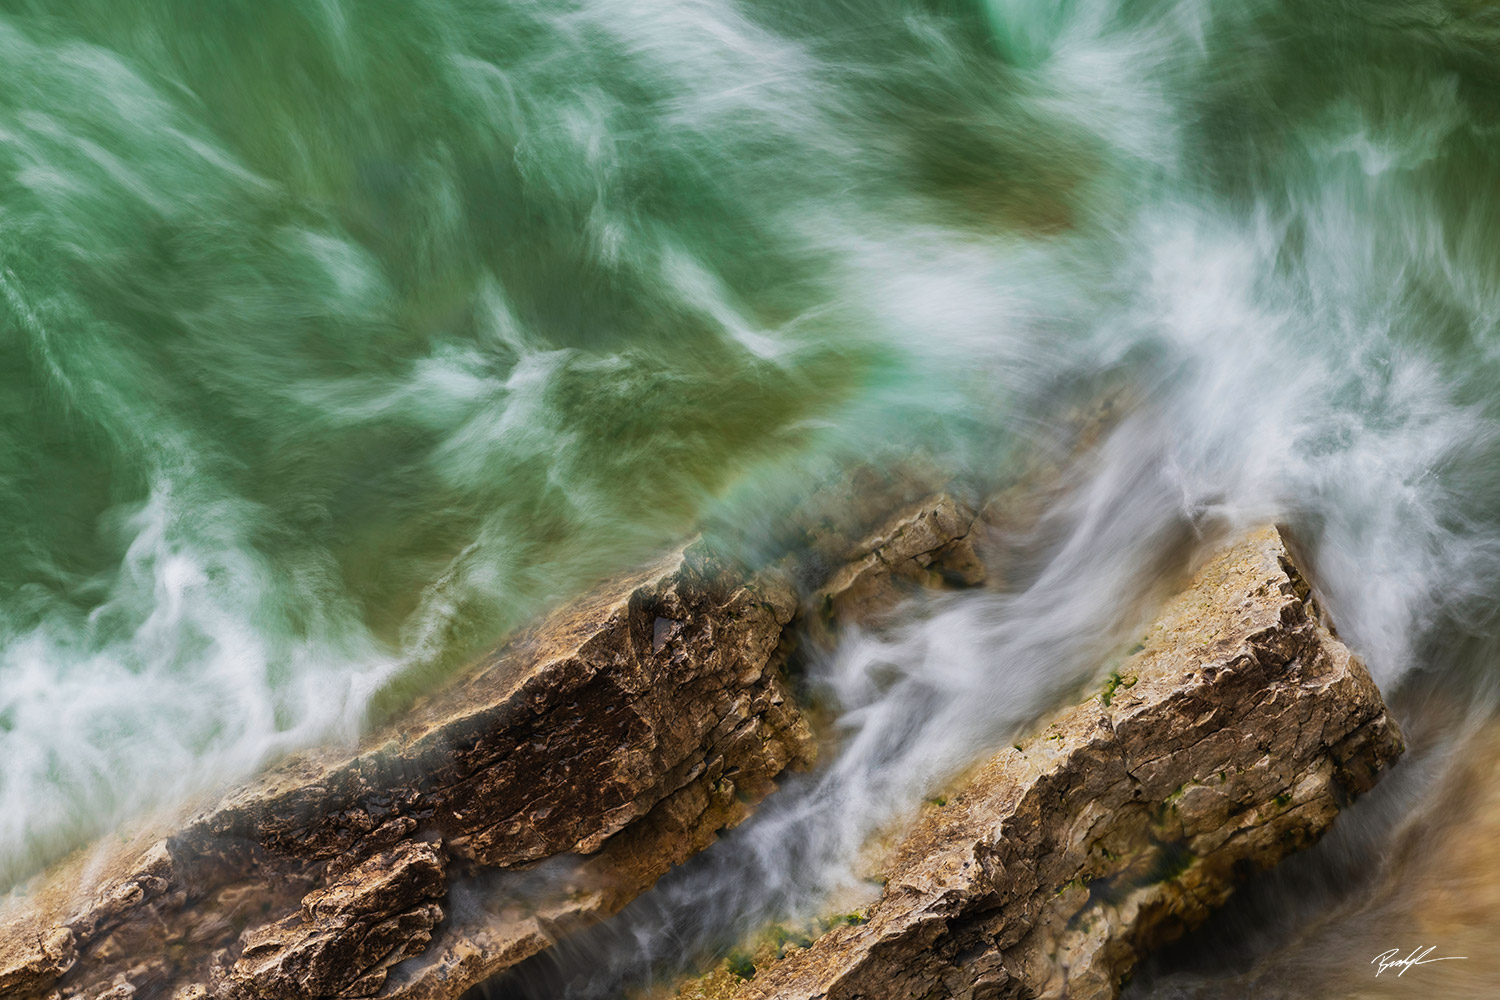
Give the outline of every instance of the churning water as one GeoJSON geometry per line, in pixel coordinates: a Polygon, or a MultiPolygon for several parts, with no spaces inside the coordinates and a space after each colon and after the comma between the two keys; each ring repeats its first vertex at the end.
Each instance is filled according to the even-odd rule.
{"type": "MultiPolygon", "coordinates": [[[[964,482],[993,483],[1048,432],[1060,404],[1106,382],[1132,405],[1072,470],[1073,484],[1015,546],[1027,563],[1009,589],[934,601],[885,634],[849,637],[811,676],[842,708],[840,755],[635,909],[572,989],[602,991],[680,946],[682,909],[717,900],[719,929],[806,906],[850,877],[858,843],[1084,676],[1138,622],[1139,600],[1181,566],[1196,539],[1273,516],[1296,529],[1340,629],[1411,726],[1413,774],[1437,782],[1454,736],[1489,715],[1500,644],[1500,11],[1476,0],[970,0],[0,0],[0,883],[140,810],[177,801],[299,745],[347,737],[533,612],[704,524],[758,525],[842,469],[918,456],[964,482]]],[[[1270,888],[1241,922],[1266,930],[1332,912],[1397,831],[1446,804],[1396,776],[1322,851],[1319,903],[1270,888]]],[[[1210,970],[1163,970],[1161,990],[1187,990],[1210,970]]]]}

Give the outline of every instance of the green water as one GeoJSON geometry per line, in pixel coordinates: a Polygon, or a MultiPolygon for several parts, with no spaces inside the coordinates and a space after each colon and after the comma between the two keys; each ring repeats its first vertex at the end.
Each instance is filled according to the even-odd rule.
{"type": "Polygon", "coordinates": [[[712,12],[742,36],[705,34],[693,8],[436,2],[109,3],[0,5],[0,388],[4,530],[0,532],[0,719],[3,858],[20,858],[109,823],[137,798],[168,799],[287,747],[354,731],[376,690],[417,691],[526,615],[692,531],[705,507],[734,486],[778,494],[835,453],[873,458],[896,433],[936,414],[953,368],[923,374],[865,296],[901,263],[851,261],[854,240],[889,253],[887,199],[909,198],[884,158],[868,166],[840,95],[807,85],[814,55],[746,12],[712,12]]]}
{"type": "MultiPolygon", "coordinates": [[[[797,498],[851,468],[917,461],[967,482],[993,481],[1089,385],[1126,383],[1138,409],[1101,447],[1082,506],[1057,513],[1062,589],[1051,605],[1098,629],[1096,604],[1147,585],[1148,546],[1172,525],[1282,518],[1303,531],[1342,627],[1391,690],[1416,670],[1486,679],[1500,568],[1496,394],[1500,366],[1500,10],[1471,2],[854,2],[367,0],[0,0],[0,882],[133,814],[241,775],[283,750],[355,734],[371,712],[426,688],[521,620],[706,524],[762,558],[797,498]],[[1466,653],[1436,656],[1457,622],[1466,653]]],[[[1034,635],[1013,660],[975,661],[972,682],[1047,659],[1034,635]]]]}

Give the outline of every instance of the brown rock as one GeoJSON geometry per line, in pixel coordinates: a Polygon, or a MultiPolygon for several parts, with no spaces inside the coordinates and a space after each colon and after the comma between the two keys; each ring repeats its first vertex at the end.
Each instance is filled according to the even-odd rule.
{"type": "Polygon", "coordinates": [[[808,762],[812,739],[781,682],[775,653],[795,604],[789,587],[769,578],[746,583],[704,554],[689,548],[631,578],[601,587],[501,648],[469,675],[349,751],[315,753],[290,760],[144,847],[84,852],[40,877],[0,921],[0,997],[157,996],[188,998],[455,997],[474,983],[545,947],[562,932],[608,915],[747,814],[784,768],[808,762]]]}
{"type": "Polygon", "coordinates": [[[6,937],[0,944],[0,996],[22,996],[43,991],[74,965],[77,955],[74,935],[64,927],[30,928],[19,926],[7,929],[6,937]]]}
{"type": "Polygon", "coordinates": [[[1038,735],[990,760],[943,808],[930,810],[896,854],[883,895],[860,924],[840,927],[758,973],[734,994],[742,1000],[1054,997],[1111,998],[1139,955],[1201,921],[1230,895],[1238,874],[1274,863],[1318,838],[1348,799],[1366,790],[1402,751],[1401,737],[1366,670],[1331,633],[1275,531],[1267,528],[1217,555],[1173,602],[1099,693],[1060,715],[1038,735]]]}
{"type": "Polygon", "coordinates": [[[853,547],[825,585],[814,595],[813,604],[825,622],[871,624],[900,601],[904,587],[973,586],[984,582],[987,570],[975,552],[971,531],[977,515],[948,494],[938,494],[907,507],[853,547]]]}
{"type": "Polygon", "coordinates": [[[1359,890],[1304,918],[1271,947],[1257,949],[1252,963],[1231,970],[1220,966],[1170,980],[1172,995],[1188,1000],[1272,996],[1285,1000],[1409,1000],[1413,998],[1475,998],[1500,996],[1500,956],[1494,952],[1496,914],[1500,912],[1500,721],[1482,698],[1460,704],[1439,693],[1416,705],[1407,729],[1426,728],[1429,749],[1408,779],[1403,793],[1420,797],[1402,811],[1401,821],[1365,848],[1345,848],[1339,863],[1353,862],[1359,890]],[[1417,967],[1388,966],[1382,973],[1376,962],[1414,957],[1427,963],[1417,967]]]}
{"type": "Polygon", "coordinates": [[[444,912],[433,901],[446,893],[446,856],[431,843],[403,841],[393,848],[376,854],[304,896],[300,912],[242,934],[240,957],[219,977],[222,991],[235,996],[371,996],[380,989],[390,966],[424,950],[444,912]]]}

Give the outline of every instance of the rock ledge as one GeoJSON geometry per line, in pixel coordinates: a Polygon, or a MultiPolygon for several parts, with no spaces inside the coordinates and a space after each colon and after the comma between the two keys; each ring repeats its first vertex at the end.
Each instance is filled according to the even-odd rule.
{"type": "Polygon", "coordinates": [[[781,681],[776,651],[796,606],[791,589],[769,577],[748,583],[691,547],[632,577],[599,588],[502,647],[467,676],[351,750],[295,757],[147,845],[87,850],[39,877],[0,920],[0,997],[223,998],[451,998],[488,976],[542,949],[569,929],[607,916],[747,814],[785,768],[810,762],[813,740],[781,681]]]}

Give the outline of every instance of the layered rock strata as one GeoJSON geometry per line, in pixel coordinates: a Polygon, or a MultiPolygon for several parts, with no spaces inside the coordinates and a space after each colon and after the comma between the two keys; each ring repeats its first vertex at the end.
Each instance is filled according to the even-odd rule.
{"type": "Polygon", "coordinates": [[[124,998],[447,998],[545,947],[570,929],[606,917],[749,812],[783,770],[811,760],[811,734],[784,690],[776,651],[796,607],[791,589],[770,578],[747,582],[692,548],[575,602],[501,648],[470,674],[349,751],[295,757],[146,845],[95,847],[44,874],[10,904],[0,927],[0,996],[124,998]]]}
{"type": "MultiPolygon", "coordinates": [[[[777,670],[796,602],[788,587],[768,577],[748,583],[691,549],[571,605],[508,644],[468,676],[348,753],[297,757],[154,841],[82,854],[40,879],[0,928],[0,997],[450,998],[615,911],[746,814],[784,768],[809,761],[813,744],[777,670]]],[[[1097,694],[981,768],[939,808],[930,809],[890,863],[885,894],[860,923],[842,926],[744,981],[721,971],[712,994],[754,998],[1113,996],[1137,956],[1203,919],[1243,875],[1317,839],[1347,800],[1368,788],[1402,748],[1367,673],[1329,630],[1275,530],[1267,529],[1222,552],[1193,580],[1097,694]]],[[[985,520],[946,494],[912,505],[864,538],[807,602],[805,618],[820,629],[879,621],[911,586],[974,586],[987,576],[975,548],[985,520]]]]}
{"type": "Polygon", "coordinates": [[[872,624],[888,613],[911,588],[973,587],[986,581],[987,569],[975,549],[976,513],[948,494],[937,494],[905,508],[846,551],[842,563],[812,597],[813,620],[830,629],[837,625],[872,624]]]}

